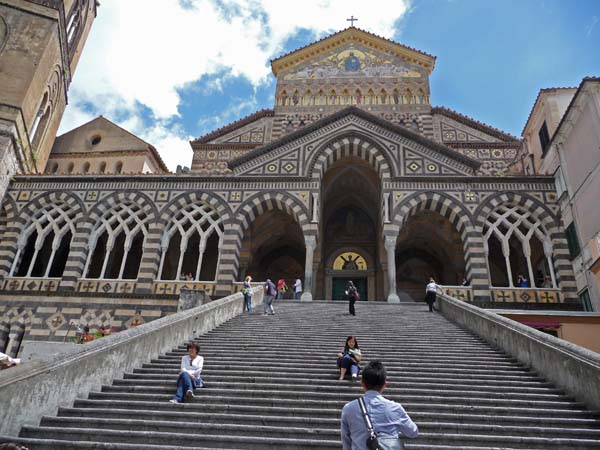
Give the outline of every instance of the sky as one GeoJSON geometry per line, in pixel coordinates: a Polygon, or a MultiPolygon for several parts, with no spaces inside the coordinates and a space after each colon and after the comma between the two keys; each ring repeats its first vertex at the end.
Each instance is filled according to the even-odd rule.
{"type": "Polygon", "coordinates": [[[600,76],[600,0],[349,0],[102,0],[68,94],[69,102],[59,129],[61,135],[101,114],[155,146],[170,169],[191,164],[192,154],[188,141],[261,109],[273,107],[275,81],[270,69],[270,60],[347,27],[351,14],[358,18],[355,26],[436,56],[436,66],[430,78],[432,106],[445,106],[516,136],[520,134],[540,88],[578,86],[584,76],[600,76]]]}

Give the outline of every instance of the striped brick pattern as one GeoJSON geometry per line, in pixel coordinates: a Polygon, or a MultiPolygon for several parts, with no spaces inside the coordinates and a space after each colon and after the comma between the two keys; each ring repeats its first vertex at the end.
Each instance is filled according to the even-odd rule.
{"type": "Polygon", "coordinates": [[[428,192],[414,193],[402,201],[394,210],[392,217],[392,223],[400,230],[410,217],[424,210],[433,211],[448,219],[461,236],[464,252],[466,276],[471,282],[475,302],[487,300],[490,294],[483,240],[481,233],[474,225],[469,212],[454,198],[440,193],[428,192]]]}
{"type": "Polygon", "coordinates": [[[552,241],[553,251],[554,269],[556,276],[558,285],[562,290],[565,300],[569,300],[573,301],[577,299],[577,291],[574,274],[570,258],[565,234],[558,218],[543,204],[539,200],[524,193],[507,192],[496,195],[487,200],[484,204],[479,207],[477,213],[477,225],[478,229],[482,230],[486,220],[495,209],[503,205],[511,205],[520,206],[532,214],[535,219],[540,222],[542,226],[549,234],[552,241]]]}
{"type": "Polygon", "coordinates": [[[4,203],[0,211],[0,230],[1,234],[0,245],[0,279],[9,274],[11,263],[15,254],[17,241],[20,228],[14,223],[17,210],[16,206],[10,197],[6,195],[4,203]]]}
{"type": "Polygon", "coordinates": [[[363,159],[369,163],[378,174],[381,180],[385,180],[390,178],[392,174],[391,164],[388,161],[383,151],[378,145],[362,136],[358,135],[347,135],[341,138],[337,138],[324,146],[318,153],[317,157],[309,167],[309,172],[314,180],[321,180],[329,167],[335,162],[341,159],[349,157],[357,157],[363,159]]]}
{"type": "Polygon", "coordinates": [[[304,234],[316,234],[315,228],[311,226],[308,211],[298,200],[281,192],[270,191],[256,195],[248,199],[237,210],[235,219],[231,224],[226,222],[217,279],[216,296],[231,294],[232,284],[237,279],[239,266],[239,257],[244,233],[258,216],[273,210],[280,210],[290,215],[300,226],[304,234]]]}

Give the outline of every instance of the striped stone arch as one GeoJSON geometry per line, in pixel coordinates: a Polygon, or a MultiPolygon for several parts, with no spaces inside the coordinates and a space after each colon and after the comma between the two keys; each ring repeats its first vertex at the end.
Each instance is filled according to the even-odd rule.
{"type": "Polygon", "coordinates": [[[64,221],[66,226],[74,230],[76,225],[85,214],[85,207],[80,198],[68,191],[51,191],[42,194],[32,199],[17,212],[16,205],[7,195],[5,202],[6,212],[11,218],[7,217],[6,227],[1,236],[0,253],[2,259],[0,265],[0,273],[6,276],[10,271],[19,248],[19,240],[28,237],[22,233],[33,227],[33,220],[43,220],[45,215],[53,215],[55,220],[64,221]]]}
{"type": "Polygon", "coordinates": [[[300,201],[291,196],[280,192],[270,191],[258,194],[246,200],[238,209],[234,218],[239,225],[239,235],[241,240],[245,231],[254,221],[259,216],[266,212],[277,209],[285,212],[295,219],[303,231],[307,231],[310,223],[309,214],[305,206],[300,203],[300,201]]]}
{"type": "Polygon", "coordinates": [[[192,205],[206,205],[216,212],[219,218],[219,223],[224,223],[229,221],[232,215],[230,207],[225,203],[223,199],[209,192],[200,190],[196,191],[188,191],[176,197],[161,209],[158,220],[150,224],[149,235],[146,245],[138,279],[138,284],[145,283],[149,285],[152,281],[160,278],[160,269],[162,254],[161,242],[170,225],[172,225],[173,218],[177,216],[179,212],[188,209],[192,205]]]}
{"type": "Polygon", "coordinates": [[[232,214],[231,207],[221,198],[206,191],[188,191],[174,198],[171,202],[164,206],[160,212],[159,220],[162,224],[166,225],[179,210],[187,205],[191,204],[204,203],[210,205],[219,215],[223,221],[228,221],[232,214]]]}
{"type": "Polygon", "coordinates": [[[409,196],[396,206],[392,215],[392,227],[386,226],[387,230],[384,234],[394,233],[398,235],[402,227],[410,217],[424,210],[433,211],[448,219],[453,226],[460,234],[463,245],[466,274],[472,285],[474,301],[482,300],[489,296],[489,286],[483,241],[481,234],[474,225],[471,213],[454,197],[438,192],[418,192],[409,196]]]}
{"type": "Polygon", "coordinates": [[[258,217],[264,213],[273,210],[280,210],[290,215],[300,226],[304,234],[315,234],[315,230],[311,226],[307,209],[295,198],[282,192],[270,191],[256,194],[245,201],[238,209],[235,215],[230,221],[225,223],[225,230],[221,256],[217,276],[217,295],[226,295],[231,293],[232,284],[237,278],[239,267],[239,257],[244,233],[254,221],[258,217]]]}
{"type": "Polygon", "coordinates": [[[140,208],[145,215],[147,224],[155,221],[158,215],[157,209],[151,199],[146,195],[138,191],[118,191],[102,199],[95,205],[90,210],[84,219],[80,222],[75,235],[72,241],[70,254],[65,269],[61,285],[61,290],[74,290],[77,280],[82,277],[88,258],[91,257],[89,246],[94,232],[101,226],[102,218],[112,210],[116,210],[125,205],[134,205],[140,208]]]}
{"type": "Polygon", "coordinates": [[[493,211],[500,205],[508,205],[521,206],[533,214],[534,217],[541,222],[545,229],[550,233],[554,233],[559,232],[558,219],[540,200],[525,193],[509,192],[502,192],[489,197],[478,207],[474,214],[477,226],[482,230],[486,220],[493,211]]]}
{"type": "Polygon", "coordinates": [[[335,162],[346,157],[354,156],[362,159],[368,162],[378,174],[381,180],[388,179],[392,176],[394,166],[390,158],[380,144],[365,136],[355,133],[346,133],[332,139],[323,145],[317,150],[315,155],[308,165],[307,175],[316,180],[321,180],[329,167],[335,162]]]}
{"type": "Polygon", "coordinates": [[[496,194],[486,199],[475,211],[476,224],[478,231],[482,233],[487,219],[498,208],[504,206],[519,206],[531,214],[535,220],[539,221],[543,228],[549,235],[552,246],[552,252],[554,263],[554,274],[557,282],[563,293],[565,300],[577,300],[577,290],[576,283],[565,234],[558,217],[540,200],[525,193],[508,191],[496,194]]]}
{"type": "Polygon", "coordinates": [[[13,257],[16,250],[16,245],[19,234],[21,228],[14,223],[14,220],[18,212],[17,206],[13,199],[10,196],[6,195],[3,203],[0,209],[0,279],[9,273],[13,257]]]}

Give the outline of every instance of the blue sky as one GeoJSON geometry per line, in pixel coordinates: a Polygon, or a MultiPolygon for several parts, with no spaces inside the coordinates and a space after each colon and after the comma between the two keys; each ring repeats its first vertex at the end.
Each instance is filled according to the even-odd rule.
{"type": "Polygon", "coordinates": [[[353,14],[359,18],[357,26],[437,56],[436,67],[431,77],[432,104],[450,108],[518,136],[540,88],[578,85],[583,76],[600,76],[600,0],[522,0],[518,1],[450,0],[310,0],[290,3],[279,0],[129,0],[104,0],[100,8],[69,94],[70,102],[60,131],[64,132],[98,115],[103,114],[156,146],[171,169],[177,164],[190,165],[191,155],[187,141],[253,112],[273,105],[274,79],[269,70],[269,60],[347,26],[345,18],[353,14]]]}

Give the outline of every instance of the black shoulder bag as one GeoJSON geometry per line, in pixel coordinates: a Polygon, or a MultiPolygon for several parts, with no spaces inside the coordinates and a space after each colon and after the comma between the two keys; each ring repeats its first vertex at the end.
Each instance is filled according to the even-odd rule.
{"type": "Polygon", "coordinates": [[[370,418],[366,409],[366,406],[362,395],[358,400],[363,417],[366,425],[369,432],[369,436],[366,442],[367,448],[370,450],[379,450],[379,444],[377,436],[373,428],[370,418]]]}

